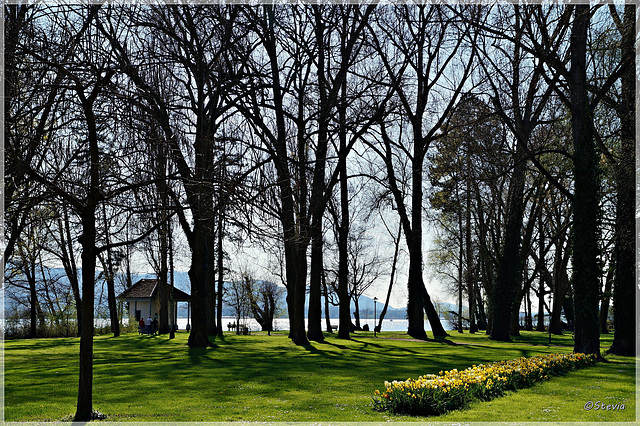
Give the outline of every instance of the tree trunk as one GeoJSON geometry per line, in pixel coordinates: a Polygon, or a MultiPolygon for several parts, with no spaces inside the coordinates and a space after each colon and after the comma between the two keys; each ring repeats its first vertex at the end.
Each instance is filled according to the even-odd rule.
{"type": "Polygon", "coordinates": [[[94,293],[96,262],[97,255],[95,245],[96,232],[95,227],[95,203],[91,203],[82,213],[82,227],[83,233],[81,237],[82,253],[82,302],[81,306],[83,319],[80,340],[79,363],[79,382],[77,408],[73,421],[83,421],[91,419],[92,409],[93,355],[94,311],[94,293]]]}
{"type": "Polygon", "coordinates": [[[395,275],[399,250],[400,240],[401,236],[402,226],[401,222],[399,220],[398,227],[398,231],[397,235],[394,239],[394,255],[393,259],[391,272],[389,285],[386,297],[384,306],[381,312],[379,319],[379,323],[374,330],[379,333],[381,330],[383,320],[388,308],[393,284],[395,279],[395,275]]]}
{"type": "Polygon", "coordinates": [[[528,290],[525,295],[526,299],[526,303],[527,309],[526,311],[525,330],[529,331],[533,331],[533,323],[532,308],[532,304],[531,300],[530,293],[528,290]]]}
{"type": "MultiPolygon", "coordinates": [[[[107,250],[107,259],[103,262],[104,274],[107,287],[107,297],[110,320],[111,333],[113,333],[113,337],[118,337],[120,333],[117,305],[115,294],[115,287],[112,258],[110,250],[107,250]]],[[[103,260],[102,256],[99,257],[103,260]]]]}
{"type": "MultiPolygon", "coordinates": [[[[214,127],[206,113],[202,110],[196,116],[196,134],[194,144],[195,164],[192,183],[185,185],[193,218],[193,228],[191,248],[192,256],[192,262],[189,272],[192,294],[192,326],[188,341],[189,347],[206,347],[211,345],[208,336],[211,331],[215,331],[215,324],[211,324],[213,309],[211,294],[213,284],[215,277],[215,229],[214,190],[211,182],[215,177],[213,168],[215,143],[214,127]]],[[[199,92],[204,90],[204,82],[197,80],[199,92]]],[[[197,66],[201,68],[205,66],[198,62],[197,66]]],[[[198,98],[202,98],[204,94],[200,93],[198,98]]]]}
{"type": "Polygon", "coordinates": [[[422,284],[422,253],[421,249],[414,246],[410,250],[410,260],[408,286],[408,295],[409,295],[407,308],[408,326],[408,334],[412,337],[418,339],[425,339],[427,338],[424,326],[424,302],[422,284]]]}
{"type": "Polygon", "coordinates": [[[320,224],[315,224],[311,230],[312,234],[311,259],[310,272],[309,306],[308,311],[308,331],[307,336],[309,340],[318,341],[324,341],[324,336],[322,330],[321,317],[322,319],[321,296],[322,277],[324,269],[322,256],[323,254],[321,220],[317,219],[320,224]]]}
{"type": "Polygon", "coordinates": [[[83,233],[81,238],[82,250],[82,302],[81,306],[83,322],[80,339],[79,368],[79,383],[77,405],[77,410],[74,417],[74,421],[83,421],[90,420],[92,415],[93,354],[94,312],[94,293],[96,262],[95,240],[96,236],[95,223],[95,205],[86,207],[82,214],[82,225],[83,233]]]}
{"type": "Polygon", "coordinates": [[[536,330],[540,332],[545,331],[544,318],[544,281],[541,273],[540,275],[539,284],[538,293],[537,291],[538,299],[538,319],[537,323],[536,330]]]}
{"type": "MultiPolygon", "coordinates": [[[[120,330],[117,307],[115,292],[114,271],[112,254],[110,249],[106,249],[106,261],[102,261],[105,279],[107,286],[107,292],[108,306],[110,318],[110,326],[114,337],[118,337],[120,334],[120,330]]],[[[106,205],[103,205],[103,221],[105,229],[105,241],[108,247],[110,242],[109,233],[109,227],[106,212],[106,205]]],[[[104,260],[102,256],[99,259],[104,260]]]]}
{"type": "MultiPolygon", "coordinates": [[[[423,173],[423,146],[417,140],[414,144],[414,156],[412,160],[411,236],[408,240],[410,262],[408,277],[408,303],[407,307],[408,333],[411,337],[419,339],[426,339],[426,334],[424,326],[424,290],[422,271],[423,264],[422,253],[422,237],[423,183],[422,179],[423,173]]],[[[416,138],[421,137],[421,131],[415,128],[422,126],[421,122],[418,127],[414,125],[414,131],[416,138]]]]}
{"type": "MultiPolygon", "coordinates": [[[[348,287],[348,238],[350,225],[349,218],[349,200],[346,162],[346,158],[342,157],[338,160],[340,187],[340,211],[341,213],[340,224],[338,228],[338,250],[339,256],[338,279],[339,321],[338,337],[344,339],[349,339],[352,325],[351,321],[350,306],[350,299],[348,287]]],[[[341,153],[346,149],[346,129],[342,125],[339,132],[339,140],[341,153]]],[[[339,112],[341,123],[345,123],[346,119],[346,113],[344,105],[340,103],[339,112]]],[[[342,98],[346,98],[346,85],[343,84],[342,91],[342,98]]]]}
{"type": "Polygon", "coordinates": [[[446,332],[443,327],[438,314],[432,302],[424,284],[422,281],[423,299],[423,304],[427,318],[431,326],[432,332],[435,337],[445,337],[449,335],[446,332]]]}
{"type": "Polygon", "coordinates": [[[168,184],[166,180],[167,170],[167,145],[163,138],[157,136],[156,129],[152,121],[150,131],[154,144],[150,147],[155,161],[155,173],[158,180],[156,186],[159,202],[159,206],[156,216],[156,220],[160,221],[160,226],[158,230],[160,265],[158,280],[159,317],[158,330],[160,334],[170,333],[168,305],[170,302],[168,287],[168,241],[169,236],[168,223],[169,195],[168,197],[168,184]]]}
{"type": "Polygon", "coordinates": [[[174,261],[173,242],[173,238],[172,225],[170,220],[168,228],[168,250],[169,272],[170,282],[169,305],[170,325],[171,323],[170,332],[170,339],[175,339],[175,331],[177,324],[177,315],[175,303],[174,292],[175,288],[174,273],[174,261]]]}
{"type": "Polygon", "coordinates": [[[191,329],[188,340],[189,347],[207,347],[211,345],[208,339],[206,316],[207,304],[207,291],[209,281],[213,275],[213,269],[210,264],[212,256],[212,244],[210,231],[204,224],[203,218],[194,218],[193,236],[192,261],[189,273],[192,294],[191,301],[192,306],[191,329]]]}
{"type": "MultiPolygon", "coordinates": [[[[474,333],[477,331],[477,327],[475,319],[475,295],[474,288],[475,286],[473,272],[473,259],[471,241],[471,205],[470,182],[470,176],[467,176],[466,183],[466,220],[465,237],[466,259],[466,278],[469,306],[470,333],[474,333]]],[[[467,166],[469,170],[467,172],[469,175],[471,166],[469,159],[471,157],[469,151],[467,154],[467,166]]]]}
{"type": "Polygon", "coordinates": [[[572,110],[572,130],[574,142],[574,176],[573,223],[573,244],[577,249],[573,251],[573,279],[575,322],[575,339],[574,352],[600,355],[598,319],[599,279],[600,273],[598,263],[598,233],[597,220],[599,208],[598,201],[599,184],[598,171],[598,162],[593,139],[593,118],[587,93],[586,62],[586,53],[588,33],[590,21],[590,5],[576,5],[570,44],[571,59],[570,80],[570,95],[572,110]]]}
{"type": "MultiPolygon", "coordinates": [[[[458,325],[457,323],[459,333],[463,333],[463,326],[462,322],[463,312],[463,255],[462,232],[462,217],[459,211],[458,218],[458,229],[460,233],[458,238],[459,242],[458,267],[458,282],[457,280],[458,288],[458,325]]],[[[458,190],[456,185],[456,194],[459,201],[458,190]]]]}
{"type": "Polygon", "coordinates": [[[522,305],[522,300],[524,296],[524,292],[523,289],[517,289],[513,304],[513,308],[511,312],[510,327],[509,333],[513,336],[520,336],[520,308],[522,305]]]}
{"type": "MultiPolygon", "coordinates": [[[[160,228],[159,238],[160,242],[160,267],[158,285],[158,297],[160,305],[159,310],[159,333],[162,334],[170,333],[169,320],[169,306],[170,301],[168,287],[168,237],[167,220],[166,215],[162,215],[163,223],[160,228]]],[[[163,208],[166,208],[167,204],[163,204],[163,208]]]]}
{"type": "MultiPolygon", "coordinates": [[[[217,335],[218,329],[216,322],[216,305],[217,301],[216,294],[216,285],[217,283],[215,271],[216,259],[216,250],[212,248],[211,255],[211,275],[207,279],[206,321],[207,333],[209,336],[213,336],[217,335]]],[[[215,239],[214,235],[211,237],[215,239]]]]}
{"type": "Polygon", "coordinates": [[[536,330],[540,332],[545,331],[544,322],[544,297],[545,293],[544,288],[544,274],[543,272],[546,268],[544,260],[545,256],[545,250],[544,252],[545,242],[543,214],[543,209],[541,208],[538,220],[539,222],[539,257],[540,267],[538,268],[539,278],[539,286],[537,294],[538,296],[538,320],[536,330]]]}
{"type": "Polygon", "coordinates": [[[223,300],[224,282],[224,255],[223,248],[224,216],[222,207],[221,205],[218,217],[217,249],[217,270],[218,274],[217,291],[217,330],[216,334],[221,337],[223,336],[222,319],[223,300]]]}
{"type": "Polygon", "coordinates": [[[568,325],[570,331],[575,331],[575,317],[574,304],[573,291],[567,291],[567,297],[565,297],[562,304],[562,308],[564,312],[568,325]]]}
{"type": "Polygon", "coordinates": [[[63,266],[71,287],[74,298],[76,310],[77,330],[77,335],[80,336],[82,315],[80,289],[80,284],[78,278],[78,273],[75,261],[75,255],[73,249],[73,243],[71,237],[70,224],[69,217],[66,205],[62,202],[62,210],[64,225],[62,221],[58,220],[58,227],[60,235],[62,258],[63,266]]]}
{"type": "Polygon", "coordinates": [[[318,109],[318,127],[315,165],[313,171],[312,196],[310,202],[311,227],[310,231],[311,241],[311,259],[309,283],[308,340],[320,341],[324,340],[321,323],[321,282],[323,270],[322,258],[323,254],[322,218],[324,213],[322,199],[325,193],[325,174],[328,140],[328,122],[330,106],[328,102],[328,89],[325,74],[325,26],[322,17],[321,5],[313,5],[313,9],[315,24],[315,36],[317,48],[317,69],[319,100],[318,109]]]}
{"type": "Polygon", "coordinates": [[[607,275],[605,279],[605,287],[603,293],[600,310],[599,320],[600,334],[609,334],[608,325],[608,316],[610,304],[612,288],[613,286],[613,273],[615,269],[614,267],[610,265],[607,275]]]}
{"type": "Polygon", "coordinates": [[[295,216],[295,205],[293,193],[291,186],[292,178],[289,168],[288,138],[284,112],[282,86],[280,82],[280,71],[278,59],[278,50],[274,31],[275,11],[273,5],[264,5],[265,16],[263,42],[265,50],[269,58],[269,63],[272,79],[273,98],[276,122],[276,134],[275,139],[271,141],[273,145],[273,159],[277,174],[281,201],[280,219],[282,226],[284,245],[286,269],[287,305],[289,316],[290,329],[289,336],[296,345],[304,345],[309,343],[305,332],[304,311],[307,266],[306,255],[307,244],[298,234],[299,229],[296,225],[295,216]]]}
{"type": "MultiPolygon", "coordinates": [[[[169,306],[170,300],[168,288],[168,229],[166,215],[163,214],[161,218],[163,222],[160,228],[159,236],[160,260],[160,269],[158,279],[158,297],[160,305],[159,310],[159,334],[165,334],[170,332],[169,321],[169,306]]],[[[167,204],[162,203],[163,208],[167,208],[167,204]]]]}
{"type": "Polygon", "coordinates": [[[339,255],[338,286],[339,312],[339,322],[338,337],[344,339],[350,339],[351,323],[350,303],[351,301],[348,288],[348,244],[349,222],[348,197],[346,175],[346,169],[340,171],[341,176],[341,223],[339,229],[338,247],[339,255]]]}
{"type": "Polygon", "coordinates": [[[361,330],[362,328],[361,324],[360,323],[359,302],[358,297],[353,298],[355,310],[354,313],[355,325],[357,330],[361,330]]]}
{"type": "Polygon", "coordinates": [[[38,335],[37,331],[38,329],[37,323],[38,319],[37,311],[38,313],[38,299],[36,287],[36,282],[35,271],[30,269],[35,269],[35,263],[26,266],[25,274],[27,278],[29,288],[30,316],[30,325],[29,338],[36,338],[38,335]]]}
{"type": "Polygon", "coordinates": [[[628,67],[622,78],[622,100],[621,135],[620,161],[617,169],[616,180],[616,224],[615,257],[614,310],[614,340],[609,352],[617,355],[636,356],[636,343],[635,326],[636,316],[635,305],[636,295],[635,223],[635,194],[636,190],[635,173],[635,147],[636,85],[635,50],[634,46],[636,33],[635,23],[636,9],[635,4],[625,4],[622,40],[622,55],[628,62],[628,67]]]}
{"type": "Polygon", "coordinates": [[[484,305],[483,299],[482,299],[479,286],[476,286],[475,290],[476,292],[476,298],[478,309],[478,330],[487,330],[487,320],[484,305]]]}
{"type": "MultiPolygon", "coordinates": [[[[290,312],[290,331],[289,336],[295,345],[305,345],[309,344],[305,329],[304,314],[305,296],[307,269],[306,250],[302,251],[300,247],[295,247],[295,254],[292,258],[293,262],[291,266],[287,266],[290,276],[293,281],[289,281],[293,284],[287,287],[293,289],[293,294],[290,300],[291,305],[290,312]]],[[[291,296],[288,293],[288,298],[291,296]]]]}
{"type": "Polygon", "coordinates": [[[496,281],[493,287],[491,297],[492,326],[491,335],[491,340],[511,341],[509,334],[511,327],[511,320],[512,310],[517,308],[513,306],[516,294],[520,281],[520,253],[521,231],[523,219],[523,199],[525,166],[524,159],[523,141],[518,140],[514,162],[514,170],[509,184],[508,201],[506,216],[507,222],[505,230],[503,249],[498,264],[496,281]]]}
{"type": "Polygon", "coordinates": [[[322,288],[324,296],[324,307],[325,321],[326,329],[329,334],[333,332],[331,325],[329,310],[330,310],[329,299],[328,294],[328,290],[326,282],[326,275],[324,270],[322,273],[322,284],[323,288],[322,288]]]}
{"type": "Polygon", "coordinates": [[[558,335],[562,335],[561,318],[561,314],[565,297],[565,293],[560,297],[555,296],[557,293],[554,292],[554,297],[552,303],[552,310],[549,327],[552,334],[558,335]]]}
{"type": "Polygon", "coordinates": [[[275,300],[272,294],[267,295],[264,300],[265,306],[266,324],[263,325],[263,331],[267,331],[269,336],[273,328],[273,322],[275,311],[276,306],[275,305],[275,300]]]}
{"type": "Polygon", "coordinates": [[[79,360],[79,380],[77,408],[73,421],[86,421],[91,419],[92,413],[93,354],[94,312],[95,277],[97,252],[96,247],[96,210],[101,197],[100,190],[99,170],[100,166],[97,123],[93,110],[93,100],[87,101],[82,92],[78,93],[82,103],[88,130],[89,174],[89,181],[87,198],[80,213],[82,226],[82,235],[78,238],[82,248],[82,301],[81,305],[83,322],[80,339],[79,360]]]}

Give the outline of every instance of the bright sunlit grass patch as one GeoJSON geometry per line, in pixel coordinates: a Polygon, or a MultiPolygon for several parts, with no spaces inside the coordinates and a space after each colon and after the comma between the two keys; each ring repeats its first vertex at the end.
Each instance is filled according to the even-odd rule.
{"type": "MultiPolygon", "coordinates": [[[[326,334],[326,342],[295,346],[284,332],[244,336],[228,335],[214,340],[214,348],[192,349],[187,346],[188,333],[179,332],[172,341],[166,336],[142,336],[127,334],[119,337],[99,336],[94,339],[94,365],[93,408],[106,415],[109,422],[349,422],[423,421],[444,420],[449,422],[490,421],[602,420],[635,421],[635,358],[621,357],[547,381],[487,402],[471,403],[467,409],[452,411],[436,418],[374,411],[371,406],[371,393],[384,379],[397,380],[454,369],[462,371],[469,367],[510,359],[557,353],[572,353],[572,336],[555,336],[551,347],[540,344],[548,338],[542,333],[524,332],[516,343],[493,342],[483,333],[452,333],[448,339],[420,341],[401,333],[381,333],[375,339],[372,332],[357,332],[348,341],[326,334]],[[584,411],[587,400],[625,403],[626,411],[584,411]]],[[[67,420],[74,414],[77,399],[79,338],[4,340],[5,393],[4,407],[6,422],[37,422],[67,420]]],[[[611,344],[612,336],[601,336],[603,350],[611,344]]]]}

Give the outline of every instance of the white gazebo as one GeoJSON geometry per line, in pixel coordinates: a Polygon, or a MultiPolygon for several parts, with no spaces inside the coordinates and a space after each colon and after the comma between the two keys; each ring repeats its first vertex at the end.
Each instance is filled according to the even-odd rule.
{"type": "MultiPolygon", "coordinates": [[[[152,318],[159,314],[160,306],[160,301],[158,295],[159,280],[155,279],[142,279],[137,282],[130,288],[117,297],[129,303],[129,319],[137,321],[148,316],[152,318]]],[[[174,287],[173,292],[174,310],[173,308],[174,316],[172,323],[177,325],[177,302],[188,302],[188,320],[187,331],[189,328],[190,304],[191,296],[183,291],[174,287]]],[[[167,294],[170,294],[171,287],[167,284],[167,294]]]]}

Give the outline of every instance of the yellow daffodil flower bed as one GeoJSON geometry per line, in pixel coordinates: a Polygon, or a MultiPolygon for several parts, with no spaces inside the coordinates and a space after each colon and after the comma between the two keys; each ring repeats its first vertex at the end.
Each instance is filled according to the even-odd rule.
{"type": "Polygon", "coordinates": [[[554,375],[563,375],[570,370],[592,365],[597,361],[595,355],[589,355],[575,354],[552,354],[528,358],[524,357],[507,361],[495,362],[487,364],[475,365],[462,371],[455,369],[445,372],[441,371],[438,375],[431,374],[404,381],[385,382],[385,392],[376,390],[373,397],[374,410],[415,415],[437,415],[466,406],[471,400],[488,400],[502,395],[508,390],[514,390],[531,386],[535,382],[545,380],[554,375]]]}

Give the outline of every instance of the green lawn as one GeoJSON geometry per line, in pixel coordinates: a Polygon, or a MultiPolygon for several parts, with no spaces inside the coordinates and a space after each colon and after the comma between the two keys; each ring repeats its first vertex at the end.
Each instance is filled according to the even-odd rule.
{"type": "MultiPolygon", "coordinates": [[[[229,335],[215,341],[216,346],[208,349],[190,349],[186,346],[187,334],[182,332],[173,341],[163,336],[141,336],[130,334],[116,338],[105,336],[96,337],[94,343],[94,408],[108,415],[108,421],[306,421],[496,421],[635,421],[635,358],[607,357],[609,362],[571,373],[491,401],[474,403],[467,409],[432,418],[400,416],[372,411],[371,399],[374,390],[383,388],[385,380],[403,380],[454,368],[461,369],[480,363],[553,352],[571,352],[573,343],[570,336],[553,337],[552,348],[547,347],[547,334],[530,332],[508,344],[489,341],[485,334],[452,333],[446,341],[414,341],[399,333],[382,333],[376,340],[371,333],[358,333],[348,342],[329,335],[326,342],[297,347],[282,333],[241,336],[229,335]],[[587,401],[626,405],[624,410],[584,410],[587,401]]],[[[9,422],[67,420],[74,414],[76,400],[79,338],[4,341],[5,389],[5,420],[9,422]]],[[[602,336],[602,348],[610,346],[612,336],[602,336]]]]}

